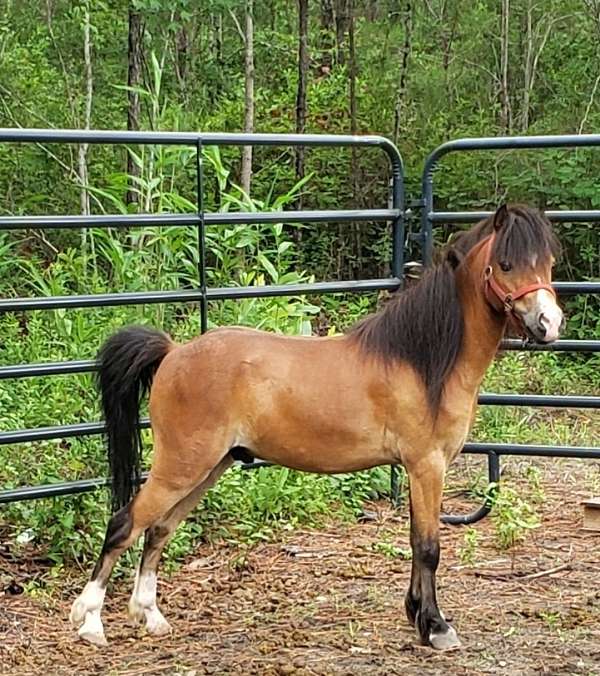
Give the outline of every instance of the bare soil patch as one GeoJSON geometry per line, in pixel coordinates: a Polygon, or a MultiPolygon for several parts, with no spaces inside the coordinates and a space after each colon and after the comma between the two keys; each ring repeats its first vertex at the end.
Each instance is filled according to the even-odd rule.
{"type": "MultiPolygon", "coordinates": [[[[546,499],[541,509],[542,526],[530,534],[525,544],[508,553],[497,548],[490,519],[478,524],[479,539],[474,565],[463,565],[457,552],[464,543],[464,527],[442,527],[442,561],[438,578],[441,606],[456,627],[465,646],[459,651],[443,654],[418,646],[404,615],[403,600],[410,573],[410,561],[390,555],[389,542],[405,550],[409,547],[406,513],[393,513],[385,502],[374,505],[376,519],[352,525],[333,523],[322,531],[303,530],[292,532],[280,541],[256,546],[243,555],[238,547],[202,545],[174,575],[160,581],[161,608],[174,627],[173,635],[158,640],[129,625],[125,613],[131,581],[119,581],[109,592],[104,617],[109,648],[100,649],[81,643],[68,623],[69,605],[85,580],[76,574],[68,584],[58,583],[50,597],[32,598],[19,592],[19,587],[39,571],[42,563],[0,557],[4,593],[0,590],[0,674],[116,674],[127,676],[142,674],[457,674],[600,674],[600,534],[581,531],[581,499],[588,496],[583,478],[585,463],[541,462],[546,499]]],[[[474,507],[455,497],[445,505],[455,511],[474,507]]]]}

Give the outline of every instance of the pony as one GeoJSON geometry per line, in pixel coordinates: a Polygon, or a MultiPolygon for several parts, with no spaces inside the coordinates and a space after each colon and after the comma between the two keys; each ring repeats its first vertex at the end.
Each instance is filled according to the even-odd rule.
{"type": "Polygon", "coordinates": [[[436,572],[440,558],[439,527],[444,473],[463,447],[475,415],[479,387],[508,327],[538,344],[557,340],[565,321],[551,284],[552,268],[560,247],[544,214],[532,208],[517,204],[501,206],[494,214],[456,237],[420,280],[397,294],[377,313],[363,320],[341,337],[291,337],[240,327],[216,328],[181,346],[161,331],[139,326],[126,327],[108,339],[98,355],[98,381],[106,424],[114,513],[108,524],[105,540],[91,578],[72,606],[70,618],[82,638],[99,646],[106,643],[101,614],[106,586],[117,558],[144,533],[144,545],[128,607],[131,618],[144,622],[148,633],[159,635],[170,632],[170,626],[157,606],[157,570],[162,550],[177,526],[235,459],[255,458],[306,472],[345,473],[387,464],[403,464],[409,479],[412,562],[411,577],[404,607],[421,643],[442,650],[460,647],[458,635],[439,609],[436,594],[436,572]],[[153,462],[146,482],[140,486],[139,402],[148,391],[154,450],[153,462]]]}

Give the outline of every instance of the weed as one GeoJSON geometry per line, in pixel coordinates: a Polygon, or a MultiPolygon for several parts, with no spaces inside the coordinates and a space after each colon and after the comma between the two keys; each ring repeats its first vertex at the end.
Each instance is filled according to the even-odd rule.
{"type": "Polygon", "coordinates": [[[541,469],[536,465],[528,464],[525,469],[525,476],[530,487],[529,495],[530,499],[536,504],[540,504],[544,502],[545,498],[545,494],[542,485],[541,469]]]}
{"type": "Polygon", "coordinates": [[[539,527],[540,521],[533,507],[519,496],[516,489],[502,482],[498,487],[495,497],[491,517],[494,524],[496,539],[500,548],[508,549],[523,541],[528,531],[539,527]]]}
{"type": "Polygon", "coordinates": [[[459,558],[462,564],[471,566],[474,565],[477,552],[479,537],[478,531],[474,528],[469,526],[465,529],[463,540],[463,544],[458,551],[459,558]]]}
{"type": "Polygon", "coordinates": [[[405,560],[412,560],[412,553],[410,549],[403,549],[389,542],[384,541],[380,541],[372,544],[372,550],[378,553],[380,553],[390,558],[401,558],[405,560]]]}
{"type": "Polygon", "coordinates": [[[560,630],[562,626],[562,621],[563,619],[561,613],[557,611],[543,610],[538,611],[538,617],[542,620],[547,627],[552,630],[560,630]]]}

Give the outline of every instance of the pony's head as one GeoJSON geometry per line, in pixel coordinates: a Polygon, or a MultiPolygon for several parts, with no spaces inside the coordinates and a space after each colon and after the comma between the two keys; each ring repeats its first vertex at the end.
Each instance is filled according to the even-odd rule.
{"type": "Polygon", "coordinates": [[[517,329],[538,343],[550,343],[558,338],[564,322],[563,313],[557,302],[556,295],[551,285],[553,264],[559,252],[559,244],[546,217],[538,210],[522,205],[502,205],[491,218],[490,234],[483,245],[486,253],[484,273],[484,289],[487,300],[497,311],[505,313],[517,329]]]}

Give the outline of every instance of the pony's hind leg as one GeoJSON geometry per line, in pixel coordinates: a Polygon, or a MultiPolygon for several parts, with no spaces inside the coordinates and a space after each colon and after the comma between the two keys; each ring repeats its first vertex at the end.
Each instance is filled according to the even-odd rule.
{"type": "Polygon", "coordinates": [[[207,490],[212,487],[223,473],[234,461],[228,453],[212,470],[208,476],[185,497],[178,502],[170,511],[152,524],[145,532],[144,548],[136,575],[133,591],[129,603],[129,615],[133,620],[138,622],[145,621],[147,632],[156,635],[162,635],[170,632],[170,626],[158,608],[156,599],[157,583],[157,571],[162,552],[167,543],[179,524],[195,506],[207,490]]]}
{"type": "Polygon", "coordinates": [[[80,595],[74,602],[71,609],[70,618],[73,625],[79,627],[78,634],[82,638],[97,645],[107,645],[101,619],[101,613],[107,584],[114,566],[120,555],[136,541],[143,531],[180,501],[185,494],[189,493],[190,487],[170,486],[150,477],[148,481],[131,501],[114,515],[109,521],[103,546],[90,580],[80,595]]]}
{"type": "Polygon", "coordinates": [[[439,536],[439,523],[444,476],[446,463],[442,453],[433,452],[407,465],[410,487],[411,525],[411,545],[413,553],[413,560],[411,582],[406,598],[406,608],[409,619],[416,626],[421,642],[437,649],[445,650],[460,647],[460,642],[453,627],[447,623],[439,609],[436,596],[436,571],[438,566],[440,553],[439,536]]]}

